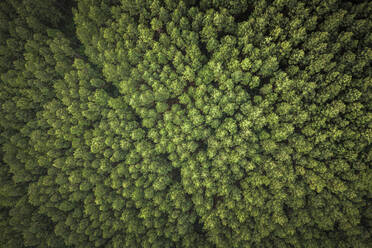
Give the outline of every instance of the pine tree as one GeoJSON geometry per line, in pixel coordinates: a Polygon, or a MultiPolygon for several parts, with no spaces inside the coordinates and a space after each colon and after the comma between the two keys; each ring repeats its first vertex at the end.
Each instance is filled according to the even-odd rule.
{"type": "Polygon", "coordinates": [[[20,0],[0,2],[0,106],[2,117],[0,121],[0,210],[1,222],[0,246],[11,247],[368,247],[371,240],[371,139],[371,20],[372,5],[368,2],[314,1],[225,1],[220,0],[146,1],[43,1],[20,0]]]}

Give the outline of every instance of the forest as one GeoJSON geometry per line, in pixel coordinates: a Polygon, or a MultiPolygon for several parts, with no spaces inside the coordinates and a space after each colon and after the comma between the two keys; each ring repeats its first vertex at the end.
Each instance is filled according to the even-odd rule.
{"type": "Polygon", "coordinates": [[[141,248],[370,248],[372,243],[372,1],[334,0],[0,0],[0,247],[9,248],[141,248]]]}

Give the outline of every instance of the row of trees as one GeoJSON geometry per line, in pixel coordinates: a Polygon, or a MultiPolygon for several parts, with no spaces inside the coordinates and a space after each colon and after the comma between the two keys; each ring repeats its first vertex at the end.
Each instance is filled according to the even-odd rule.
{"type": "Polygon", "coordinates": [[[2,117],[0,121],[1,168],[0,173],[0,244],[7,247],[306,247],[367,247],[372,242],[371,167],[372,116],[371,112],[372,4],[365,1],[359,4],[335,0],[245,1],[171,1],[147,0],[99,1],[83,0],[79,1],[11,0],[0,2],[0,102],[2,117]]]}

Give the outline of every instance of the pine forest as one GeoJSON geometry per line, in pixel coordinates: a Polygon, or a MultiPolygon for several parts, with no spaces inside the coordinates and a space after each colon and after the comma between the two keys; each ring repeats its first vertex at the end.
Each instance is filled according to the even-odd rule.
{"type": "Polygon", "coordinates": [[[0,248],[231,248],[372,248],[372,1],[338,0],[0,0],[0,248]]]}

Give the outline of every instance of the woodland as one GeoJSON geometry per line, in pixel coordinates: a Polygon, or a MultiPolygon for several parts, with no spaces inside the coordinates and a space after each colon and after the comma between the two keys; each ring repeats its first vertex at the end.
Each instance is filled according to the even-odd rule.
{"type": "Polygon", "coordinates": [[[0,5],[0,247],[9,248],[126,248],[259,248],[372,248],[372,1],[308,0],[1,0],[0,5]]]}

